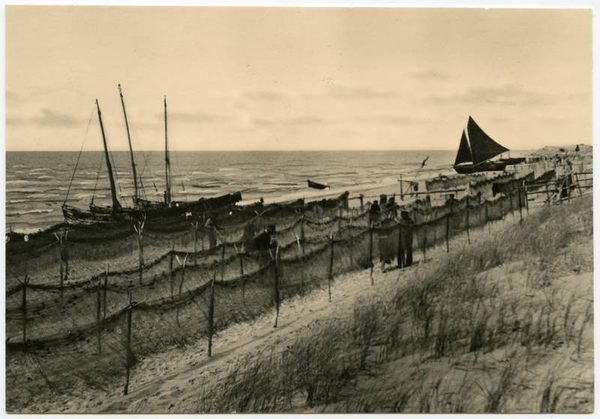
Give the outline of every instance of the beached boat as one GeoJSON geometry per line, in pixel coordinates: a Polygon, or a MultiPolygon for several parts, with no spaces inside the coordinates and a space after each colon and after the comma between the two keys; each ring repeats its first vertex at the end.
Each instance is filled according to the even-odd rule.
{"type": "MultiPolygon", "coordinates": [[[[193,201],[176,201],[172,199],[171,186],[171,172],[168,145],[167,124],[167,112],[166,97],[164,101],[165,117],[165,163],[166,189],[164,193],[164,201],[153,201],[141,198],[140,193],[143,189],[142,179],[137,174],[136,166],[131,141],[129,126],[123,96],[119,84],[119,91],[123,108],[131,158],[134,188],[133,207],[125,207],[121,205],[117,196],[116,187],[111,160],[111,156],[108,149],[101,110],[97,99],[96,104],[98,117],[103,141],[104,153],[103,157],[106,162],[111,193],[112,205],[108,206],[99,206],[94,204],[93,199],[88,209],[82,209],[67,204],[69,189],[62,207],[63,214],[66,222],[88,224],[121,222],[144,218],[188,217],[221,210],[226,210],[242,200],[241,192],[219,196],[214,198],[203,198],[193,201]]],[[[76,163],[73,176],[78,168],[76,163]]]]}
{"type": "Polygon", "coordinates": [[[458,151],[455,159],[454,168],[457,173],[465,174],[488,171],[504,171],[507,165],[523,162],[525,158],[514,158],[491,160],[498,156],[510,150],[495,141],[482,130],[476,123],[470,115],[466,130],[463,130],[458,151]]]}
{"type": "Polygon", "coordinates": [[[308,187],[316,189],[324,190],[323,189],[329,188],[329,186],[307,179],[308,187]]]}

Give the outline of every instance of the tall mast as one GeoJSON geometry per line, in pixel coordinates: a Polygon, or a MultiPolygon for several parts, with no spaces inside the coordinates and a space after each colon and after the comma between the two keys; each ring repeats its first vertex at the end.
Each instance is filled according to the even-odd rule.
{"type": "Polygon", "coordinates": [[[165,197],[165,203],[170,206],[171,200],[171,173],[169,153],[168,142],[168,136],[167,113],[167,107],[166,96],[164,96],[164,114],[165,136],[165,178],[166,182],[165,197]]]}
{"type": "Polygon", "coordinates": [[[133,178],[134,190],[134,204],[138,204],[137,203],[139,197],[138,184],[138,180],[135,162],[129,128],[127,115],[125,106],[124,99],[121,88],[121,86],[119,83],[118,87],[124,116],[127,134],[129,146],[131,161],[133,178]]]}
{"type": "Polygon", "coordinates": [[[101,130],[104,148],[106,161],[110,183],[112,200],[113,213],[121,209],[121,206],[118,200],[117,196],[115,183],[113,175],[112,167],[107,144],[101,113],[98,101],[96,98],[96,103],[98,114],[99,122],[101,130]]]}

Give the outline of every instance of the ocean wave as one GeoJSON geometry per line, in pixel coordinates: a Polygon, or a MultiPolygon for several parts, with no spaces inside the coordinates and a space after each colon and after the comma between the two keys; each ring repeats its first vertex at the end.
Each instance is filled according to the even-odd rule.
{"type": "Polygon", "coordinates": [[[21,188],[17,188],[15,189],[7,190],[7,194],[37,194],[42,193],[45,191],[38,189],[21,188]]]}
{"type": "Polygon", "coordinates": [[[54,212],[54,209],[38,209],[34,210],[14,211],[12,212],[8,211],[5,216],[20,216],[30,214],[42,214],[54,212]]]}

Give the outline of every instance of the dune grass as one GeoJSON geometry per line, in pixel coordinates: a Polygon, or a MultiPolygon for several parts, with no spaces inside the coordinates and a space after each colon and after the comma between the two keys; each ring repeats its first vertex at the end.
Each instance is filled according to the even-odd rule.
{"type": "MultiPolygon", "coordinates": [[[[584,262],[568,250],[569,245],[592,233],[591,197],[584,197],[563,205],[544,207],[520,223],[508,225],[493,234],[454,251],[432,263],[421,266],[408,283],[398,285],[396,293],[390,297],[359,302],[349,316],[321,321],[313,326],[311,332],[293,342],[284,351],[254,354],[236,363],[218,386],[205,388],[198,402],[197,412],[280,412],[313,411],[362,413],[377,412],[504,412],[508,401],[513,395],[523,363],[535,352],[559,343],[574,344],[580,354],[584,331],[592,320],[592,305],[588,305],[584,314],[576,313],[573,294],[566,300],[553,291],[553,280],[575,262],[584,262]],[[502,368],[486,373],[485,379],[452,379],[451,392],[440,390],[447,385],[441,376],[432,379],[420,371],[444,358],[449,365],[469,354],[477,361],[498,349],[508,353],[502,368]],[[525,287],[513,290],[515,284],[494,273],[511,263],[526,279],[525,287]],[[396,384],[379,389],[368,384],[399,364],[411,367],[394,370],[396,384]]],[[[562,391],[549,376],[532,411],[551,412],[557,411],[562,391]]]]}

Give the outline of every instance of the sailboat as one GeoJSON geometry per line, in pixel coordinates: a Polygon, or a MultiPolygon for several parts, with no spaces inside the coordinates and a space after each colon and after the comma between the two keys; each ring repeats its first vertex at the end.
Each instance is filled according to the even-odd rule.
{"type": "MultiPolygon", "coordinates": [[[[141,197],[140,192],[143,188],[142,179],[137,173],[126,110],[120,84],[119,91],[124,114],[130,153],[134,186],[133,207],[123,207],[117,197],[116,187],[110,155],[108,148],[100,107],[97,98],[96,103],[97,111],[103,142],[105,159],[111,191],[112,205],[108,206],[98,206],[93,203],[93,198],[88,210],[82,209],[67,204],[68,192],[62,207],[65,220],[70,223],[85,224],[110,223],[126,221],[143,218],[157,218],[191,216],[198,215],[231,207],[243,199],[240,192],[220,196],[213,198],[201,198],[195,201],[176,201],[172,200],[171,173],[167,129],[167,111],[166,96],[164,100],[165,120],[165,176],[166,185],[164,195],[164,201],[151,201],[141,197]]],[[[77,164],[74,170],[73,177],[77,168],[77,164]]]]}
{"type": "MultiPolygon", "coordinates": [[[[204,198],[194,201],[177,201],[173,199],[172,192],[172,178],[169,147],[168,134],[167,101],[165,96],[163,101],[164,107],[165,163],[165,184],[164,199],[161,201],[154,201],[143,198],[140,196],[138,187],[134,187],[134,195],[133,199],[134,203],[134,209],[151,217],[162,217],[172,214],[192,214],[200,212],[202,213],[233,205],[242,200],[241,192],[232,193],[213,198],[204,198]]],[[[134,186],[137,183],[136,178],[135,162],[128,125],[124,101],[121,89],[119,84],[119,89],[126,125],[130,151],[134,181],[134,186]]],[[[139,182],[142,188],[144,188],[140,177],[139,182]]]]}
{"type": "Polygon", "coordinates": [[[469,116],[467,127],[462,133],[459,147],[453,167],[457,173],[464,174],[488,171],[502,171],[510,164],[515,164],[525,160],[524,158],[516,158],[502,159],[491,161],[496,157],[510,150],[495,141],[480,128],[471,116],[469,116]]]}
{"type": "Polygon", "coordinates": [[[88,223],[113,222],[130,219],[131,215],[131,209],[122,207],[117,197],[115,181],[103,123],[102,116],[98,100],[96,99],[96,105],[98,118],[103,141],[104,151],[104,158],[106,162],[110,184],[112,202],[112,206],[98,206],[91,202],[89,210],[85,210],[66,204],[67,198],[62,206],[63,215],[67,222],[88,223]]]}

